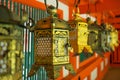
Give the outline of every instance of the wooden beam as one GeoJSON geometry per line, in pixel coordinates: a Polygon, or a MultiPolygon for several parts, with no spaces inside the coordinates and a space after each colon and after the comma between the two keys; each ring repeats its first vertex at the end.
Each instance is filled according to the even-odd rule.
{"type": "Polygon", "coordinates": [[[120,29],[120,24],[113,24],[113,25],[116,29],[120,29]]]}
{"type": "Polygon", "coordinates": [[[114,10],[113,13],[116,15],[120,15],[120,9],[116,9],[118,10],[114,10]]]}
{"type": "Polygon", "coordinates": [[[107,22],[113,24],[120,23],[120,18],[110,18],[112,19],[108,19],[107,22]]]}
{"type": "MultiPolygon", "coordinates": [[[[100,12],[100,13],[103,12],[114,10],[120,9],[119,4],[120,6],[120,1],[118,0],[104,0],[101,4],[101,2],[96,3],[96,5],[91,3],[89,4],[89,8],[91,13],[100,12]]],[[[86,13],[88,10],[88,5],[87,4],[85,5],[81,5],[83,4],[79,5],[79,7],[81,11],[81,13],[86,13]]]]}

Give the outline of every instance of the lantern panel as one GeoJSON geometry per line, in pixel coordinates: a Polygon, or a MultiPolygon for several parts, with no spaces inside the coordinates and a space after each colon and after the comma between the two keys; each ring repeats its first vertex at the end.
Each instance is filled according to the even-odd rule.
{"type": "Polygon", "coordinates": [[[37,55],[42,57],[43,56],[50,56],[51,50],[51,38],[49,37],[40,37],[36,39],[36,46],[37,44],[36,49],[36,53],[37,55]]]}
{"type": "Polygon", "coordinates": [[[53,64],[52,61],[53,57],[52,59],[52,37],[51,32],[53,31],[49,30],[36,30],[35,33],[35,41],[34,39],[35,43],[35,61],[37,61],[37,64],[47,64],[45,63],[49,64],[53,64]]]}
{"type": "Polygon", "coordinates": [[[88,40],[88,32],[89,34],[88,29],[88,24],[84,22],[78,22],[78,26],[77,24],[78,30],[78,34],[77,32],[78,38],[77,42],[78,46],[78,53],[81,53],[82,52],[84,48],[86,48],[88,52],[92,53],[91,47],[87,44],[88,40]]]}
{"type": "Polygon", "coordinates": [[[53,32],[53,57],[54,55],[53,60],[54,65],[61,64],[69,63],[69,57],[67,44],[69,43],[68,39],[69,41],[69,34],[68,30],[64,30],[54,29],[53,32]]]}

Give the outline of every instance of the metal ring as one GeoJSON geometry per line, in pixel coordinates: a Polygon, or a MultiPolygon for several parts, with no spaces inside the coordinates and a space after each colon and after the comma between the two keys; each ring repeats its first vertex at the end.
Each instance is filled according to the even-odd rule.
{"type": "MultiPolygon", "coordinates": [[[[48,11],[47,3],[47,2],[48,1],[44,0],[46,8],[48,11]]],[[[58,0],[56,0],[56,9],[58,9],[58,0]]]]}

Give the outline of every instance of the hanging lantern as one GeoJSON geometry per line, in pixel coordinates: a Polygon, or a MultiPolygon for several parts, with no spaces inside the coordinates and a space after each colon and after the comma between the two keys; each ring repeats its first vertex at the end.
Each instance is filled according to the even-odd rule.
{"type": "Polygon", "coordinates": [[[110,52],[111,51],[110,44],[110,38],[111,40],[110,33],[110,29],[109,31],[106,27],[106,24],[104,23],[102,23],[100,27],[102,27],[101,32],[102,45],[104,52],[110,52]]]}
{"type": "Polygon", "coordinates": [[[116,50],[115,49],[115,47],[117,47],[119,45],[118,32],[112,25],[108,24],[107,26],[110,30],[110,46],[112,51],[116,50]]]}
{"type": "Polygon", "coordinates": [[[88,24],[82,21],[82,18],[80,16],[79,10],[77,7],[77,12],[75,13],[76,12],[73,13],[74,17],[74,20],[69,21],[70,26],[71,25],[74,30],[70,31],[70,43],[73,48],[74,48],[74,52],[78,54],[82,53],[83,52],[85,51],[83,50],[87,50],[88,53],[92,53],[91,47],[87,44],[88,40],[88,32],[89,34],[88,28],[88,24]]]}
{"type": "Polygon", "coordinates": [[[99,31],[100,33],[100,29],[98,25],[94,23],[92,25],[91,23],[88,27],[89,31],[88,38],[88,43],[91,47],[94,53],[95,52],[101,54],[101,49],[99,47],[100,43],[98,42],[100,42],[99,35],[100,37],[99,31]]]}
{"type": "Polygon", "coordinates": [[[107,52],[111,52],[112,50],[110,46],[111,40],[110,32],[111,34],[111,29],[107,28],[108,25],[104,23],[101,24],[102,29],[101,32],[101,36],[103,40],[101,41],[105,41],[104,42],[102,46],[104,47],[104,51],[107,52]]]}
{"type": "Polygon", "coordinates": [[[103,56],[103,53],[106,52],[111,51],[111,49],[109,45],[110,45],[110,31],[106,29],[106,25],[100,25],[102,26],[95,24],[97,23],[92,23],[94,24],[90,24],[88,28],[89,30],[88,40],[88,44],[91,45],[93,51],[97,53],[101,56],[103,56]]]}
{"type": "Polygon", "coordinates": [[[23,50],[22,47],[23,46],[22,43],[22,29],[18,27],[17,23],[14,22],[15,20],[18,21],[18,18],[17,20],[12,18],[14,17],[12,16],[16,17],[4,6],[0,6],[0,15],[1,13],[0,18],[0,80],[14,80],[14,79],[18,80],[22,75],[22,60],[23,56],[22,51],[23,50]],[[2,15],[3,14],[5,15],[2,15]]]}
{"type": "Polygon", "coordinates": [[[63,20],[57,18],[57,11],[55,7],[51,5],[51,6],[48,7],[47,10],[50,15],[51,16],[40,20],[39,20],[35,26],[35,27],[29,29],[33,31],[34,31],[34,35],[35,51],[35,62],[32,67],[28,75],[29,76],[31,76],[35,74],[40,67],[40,66],[45,67],[46,70],[48,74],[48,77],[51,79],[57,79],[55,78],[59,77],[59,72],[60,74],[59,70],[60,71],[63,65],[64,67],[65,65],[66,69],[69,69],[71,73],[74,73],[73,69],[70,63],[69,62],[69,49],[68,51],[69,45],[69,32],[70,26],[63,20]]]}
{"type": "Polygon", "coordinates": [[[104,39],[104,42],[102,46],[104,47],[104,51],[106,52],[110,51],[108,52],[114,51],[114,47],[117,47],[118,45],[118,41],[119,43],[118,38],[118,34],[117,30],[113,28],[113,26],[109,24],[103,24],[105,23],[101,24],[102,30],[101,32],[102,36],[101,37],[103,38],[102,42],[104,39]]]}

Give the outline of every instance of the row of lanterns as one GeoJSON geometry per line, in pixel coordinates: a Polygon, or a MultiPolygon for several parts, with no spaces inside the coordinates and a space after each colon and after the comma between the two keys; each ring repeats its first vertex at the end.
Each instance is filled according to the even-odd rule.
{"type": "MultiPolygon", "coordinates": [[[[88,55],[91,54],[96,53],[103,57],[105,52],[109,52],[114,51],[114,47],[117,46],[118,46],[118,32],[111,26],[113,25],[104,24],[98,25],[95,23],[89,24],[85,22],[82,22],[80,17],[78,16],[80,15],[79,13],[75,13],[75,19],[69,22],[67,22],[58,18],[57,16],[56,9],[55,7],[51,5],[51,6],[48,7],[48,11],[50,15],[49,17],[39,20],[32,30],[34,31],[35,35],[35,63],[33,65],[30,71],[28,76],[31,76],[35,74],[39,68],[40,66],[44,66],[48,74],[49,78],[53,79],[57,79],[55,78],[59,77],[59,72],[62,67],[63,66],[72,73],[74,74],[74,71],[69,61],[69,52],[73,47],[75,55],[79,55],[82,53],[87,53],[88,55]],[[49,38],[50,43],[51,43],[49,48],[46,48],[44,44],[43,46],[42,43],[46,43],[47,44],[46,38],[49,38]],[[43,48],[43,51],[47,49],[47,51],[49,51],[49,53],[47,52],[41,52],[41,51],[43,48]],[[36,43],[39,41],[41,43],[36,43]],[[38,48],[40,47],[38,46],[42,47],[42,48],[38,48]],[[38,52],[39,50],[40,52],[38,52]]],[[[29,27],[28,27],[29,29],[31,28],[29,27]]]]}
{"type": "MultiPolygon", "coordinates": [[[[118,34],[117,30],[112,27],[112,25],[106,24],[97,25],[95,22],[91,24],[85,23],[87,22],[82,22],[80,17],[78,16],[80,15],[79,12],[75,13],[74,12],[75,17],[74,20],[67,22],[58,18],[57,15],[57,11],[55,7],[51,5],[52,6],[47,7],[47,11],[50,15],[49,17],[39,20],[35,26],[33,27],[30,26],[31,23],[27,23],[26,26],[30,31],[34,32],[34,48],[35,62],[32,66],[31,70],[30,70],[28,75],[29,77],[35,74],[41,66],[45,67],[46,70],[50,79],[55,79],[60,76],[60,71],[63,66],[68,70],[72,73],[75,74],[74,70],[73,70],[72,66],[69,61],[69,55],[70,49],[72,49],[73,47],[75,55],[79,55],[82,53],[86,53],[91,55],[96,52],[97,53],[104,58],[103,53],[106,52],[110,51],[108,52],[114,51],[114,47],[117,46],[118,46],[118,34]]],[[[20,61],[21,59],[22,61],[22,54],[21,49],[22,51],[21,42],[23,40],[18,38],[22,35],[22,32],[19,25],[19,27],[18,28],[17,24],[20,25],[25,20],[21,21],[17,21],[16,24],[12,18],[13,21],[11,21],[11,16],[7,15],[8,18],[4,18],[8,20],[1,20],[2,26],[4,27],[0,27],[1,30],[1,28],[7,32],[3,33],[5,32],[1,33],[0,34],[2,38],[0,38],[0,74],[5,74],[7,70],[8,71],[12,73],[10,74],[14,74],[17,70],[14,69],[20,69],[15,65],[17,62],[16,60],[20,61]],[[7,46],[8,46],[7,49],[5,49],[3,50],[2,42],[6,42],[7,46]],[[1,70],[2,68],[6,69],[2,72],[1,70]],[[3,68],[2,63],[6,65],[3,68]],[[17,59],[16,59],[16,55],[18,56],[17,59]],[[10,63],[8,62],[5,61],[10,61],[10,63]],[[8,24],[10,25],[12,26],[8,26],[8,24]]],[[[6,8],[1,8],[1,10],[5,9],[6,8]]],[[[18,64],[21,65],[22,63],[18,64]]]]}

